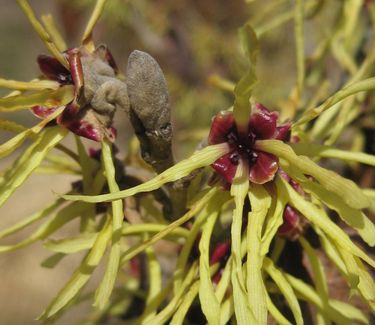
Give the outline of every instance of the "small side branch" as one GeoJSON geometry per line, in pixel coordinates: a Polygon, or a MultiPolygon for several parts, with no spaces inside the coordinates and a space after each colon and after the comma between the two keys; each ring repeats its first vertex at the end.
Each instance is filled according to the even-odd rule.
{"type": "MultiPolygon", "coordinates": [[[[133,51],[130,55],[128,60],[126,84],[128,89],[128,94],[130,103],[129,118],[134,128],[136,135],[140,142],[142,158],[158,173],[160,173],[174,165],[174,161],[172,149],[172,139],[173,133],[171,123],[168,88],[163,72],[154,58],[145,52],[137,51],[133,51]]],[[[172,216],[166,216],[176,218],[184,212],[186,200],[186,181],[178,184],[172,184],[168,188],[172,205],[172,216]]]]}

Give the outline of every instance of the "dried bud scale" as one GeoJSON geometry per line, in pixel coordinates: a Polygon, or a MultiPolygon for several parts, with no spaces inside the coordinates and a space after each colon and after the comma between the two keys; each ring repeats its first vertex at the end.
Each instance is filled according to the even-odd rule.
{"type": "MultiPolygon", "coordinates": [[[[57,123],[66,127],[76,134],[99,142],[106,138],[113,141],[117,133],[112,126],[114,115],[117,109],[121,109],[127,111],[129,106],[126,84],[116,78],[117,67],[111,54],[105,46],[101,44],[92,54],[83,47],[66,50],[65,54],[69,63],[69,70],[62,66],[55,58],[44,55],[38,56],[38,63],[43,74],[49,79],[57,81],[62,85],[69,84],[74,85],[74,99],[72,103],[68,104],[61,116],[57,119],[57,123]]],[[[48,111],[53,112],[53,109],[44,109],[41,107],[32,107],[33,113],[42,118],[48,115],[48,111]]]]}

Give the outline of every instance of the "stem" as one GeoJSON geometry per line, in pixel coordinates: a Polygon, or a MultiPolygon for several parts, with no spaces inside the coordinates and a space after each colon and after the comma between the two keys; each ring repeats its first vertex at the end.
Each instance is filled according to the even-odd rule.
{"type": "Polygon", "coordinates": [[[304,83],[305,75],[304,52],[304,1],[300,0],[296,0],[295,11],[295,36],[296,48],[297,70],[297,82],[298,98],[301,98],[304,83]]]}

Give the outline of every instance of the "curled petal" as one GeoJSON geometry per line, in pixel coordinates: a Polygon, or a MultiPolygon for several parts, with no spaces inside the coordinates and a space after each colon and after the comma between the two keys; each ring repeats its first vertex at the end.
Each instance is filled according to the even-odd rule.
{"type": "Polygon", "coordinates": [[[263,184],[267,182],[273,180],[274,176],[278,169],[278,158],[273,155],[263,152],[257,151],[257,158],[254,164],[250,166],[249,171],[249,178],[251,182],[259,184],[263,184]]]}
{"type": "Polygon", "coordinates": [[[73,102],[69,104],[68,104],[63,112],[58,119],[58,122],[60,125],[67,126],[73,122],[77,117],[77,115],[79,108],[78,104],[74,102],[73,102]]]}
{"type": "Polygon", "coordinates": [[[107,130],[106,134],[109,140],[113,142],[114,142],[117,136],[117,129],[113,127],[109,127],[107,130]]]}
{"type": "Polygon", "coordinates": [[[299,136],[295,135],[291,137],[290,142],[293,143],[299,143],[301,140],[299,136]]]}
{"type": "Polygon", "coordinates": [[[273,138],[279,140],[284,141],[288,141],[290,140],[291,130],[291,123],[289,122],[287,123],[277,127],[273,136],[273,138]]]}
{"type": "Polygon", "coordinates": [[[214,248],[211,256],[210,257],[210,265],[221,262],[224,262],[230,252],[231,242],[232,241],[228,240],[217,244],[215,248],[214,248]]]}
{"type": "Polygon", "coordinates": [[[98,161],[100,160],[101,154],[101,149],[97,149],[92,147],[91,146],[88,150],[89,157],[94,159],[98,161]]]}
{"type": "Polygon", "coordinates": [[[115,72],[116,73],[118,73],[118,67],[113,57],[111,52],[107,49],[105,58],[106,62],[110,65],[115,72]]]}
{"type": "Polygon", "coordinates": [[[279,170],[277,171],[279,175],[287,181],[293,188],[297,193],[304,197],[306,197],[306,194],[301,185],[288,175],[283,169],[279,168],[279,170]]]}
{"type": "Polygon", "coordinates": [[[261,104],[257,103],[255,106],[255,112],[251,116],[249,122],[249,131],[255,133],[257,139],[268,139],[272,138],[275,133],[277,124],[278,114],[275,112],[271,112],[261,104]]]}
{"type": "Polygon", "coordinates": [[[235,175],[238,165],[238,164],[233,163],[231,157],[233,153],[234,152],[230,152],[230,153],[224,155],[215,161],[212,165],[216,172],[222,176],[225,180],[231,184],[235,175]]]}
{"type": "Polygon", "coordinates": [[[279,168],[278,170],[278,174],[283,178],[289,183],[291,179],[291,178],[283,169],[279,168]]]}
{"type": "Polygon", "coordinates": [[[39,55],[37,59],[38,64],[40,69],[42,72],[48,79],[57,81],[61,84],[71,84],[72,82],[70,71],[63,66],[56,58],[46,55],[39,55]]]}
{"type": "Polygon", "coordinates": [[[224,271],[224,269],[221,269],[215,273],[212,277],[212,283],[216,285],[219,284],[220,281],[224,271]]]}
{"type": "Polygon", "coordinates": [[[220,282],[224,269],[222,268],[220,269],[212,276],[212,280],[213,284],[217,285],[220,282]]]}
{"type": "Polygon", "coordinates": [[[31,110],[34,115],[39,118],[44,119],[46,118],[57,110],[57,107],[48,107],[40,105],[36,105],[31,108],[31,110]]]}
{"type": "Polygon", "coordinates": [[[141,271],[142,265],[141,261],[139,257],[140,256],[134,256],[130,261],[130,269],[131,275],[135,277],[139,276],[141,271]]]}
{"type": "Polygon", "coordinates": [[[304,191],[300,184],[294,180],[292,178],[289,182],[289,183],[297,193],[299,193],[301,196],[306,197],[307,195],[305,191],[304,193],[304,191]]]}
{"type": "Polygon", "coordinates": [[[64,111],[57,120],[58,124],[59,124],[67,128],[77,135],[87,138],[94,141],[101,142],[105,137],[112,142],[115,140],[117,132],[115,128],[106,125],[101,122],[97,117],[94,111],[90,109],[80,109],[79,111],[79,106],[73,102],[66,107],[64,111]]]}
{"type": "Polygon", "coordinates": [[[85,121],[75,121],[70,124],[66,126],[67,128],[77,135],[80,136],[87,138],[91,140],[99,142],[103,140],[103,136],[98,129],[94,127],[95,126],[85,121]]]}
{"type": "Polygon", "coordinates": [[[293,188],[296,192],[298,192],[301,196],[305,197],[306,195],[306,194],[299,183],[292,179],[285,171],[280,168],[279,167],[278,173],[281,177],[285,179],[293,188]]]}
{"type": "Polygon", "coordinates": [[[70,67],[71,77],[75,86],[75,100],[77,103],[83,91],[84,81],[83,71],[80,56],[81,58],[81,55],[79,51],[79,49],[75,48],[67,51],[69,65],[70,67]]]}
{"type": "Polygon", "coordinates": [[[108,64],[114,71],[117,74],[119,70],[118,71],[118,67],[111,53],[106,45],[102,44],[103,45],[100,45],[95,49],[94,54],[96,55],[108,64]]]}
{"type": "Polygon", "coordinates": [[[301,233],[302,233],[304,228],[305,222],[302,216],[295,209],[288,205],[287,205],[283,213],[283,218],[284,222],[283,223],[278,230],[278,234],[281,236],[286,238],[290,240],[296,240],[301,233]]]}
{"type": "Polygon", "coordinates": [[[227,136],[231,131],[236,129],[234,119],[233,113],[231,112],[224,111],[217,114],[212,121],[210,133],[208,139],[208,144],[210,145],[222,143],[227,141],[227,136]]]}
{"type": "Polygon", "coordinates": [[[270,114],[270,112],[268,108],[267,108],[262,104],[257,102],[257,103],[254,104],[254,106],[255,110],[260,112],[264,114],[270,114]]]}

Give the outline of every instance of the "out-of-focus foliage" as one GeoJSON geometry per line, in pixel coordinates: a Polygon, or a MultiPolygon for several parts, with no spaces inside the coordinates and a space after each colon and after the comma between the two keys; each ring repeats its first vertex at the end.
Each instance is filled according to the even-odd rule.
{"type": "MultiPolygon", "coordinates": [[[[1,239],[40,221],[42,225],[18,244],[0,246],[0,252],[9,252],[41,240],[53,255],[41,264],[45,267],[57,267],[61,258],[77,252],[87,252],[70,279],[39,317],[46,322],[55,320],[72,306],[89,299],[94,301],[95,311],[86,318],[87,323],[191,324],[266,324],[269,319],[279,324],[303,323],[330,324],[371,323],[371,315],[375,310],[375,287],[368,268],[375,265],[369,249],[375,245],[374,147],[375,33],[375,4],[364,0],[328,1],[323,0],[229,1],[58,1],[65,41],[51,16],[38,17],[26,0],[17,1],[53,58],[42,71],[45,75],[29,82],[0,79],[0,87],[13,91],[0,99],[0,110],[6,112],[41,107],[48,117],[34,127],[27,128],[8,119],[0,120],[0,129],[18,134],[0,146],[0,156],[7,156],[29,139],[31,143],[0,177],[0,205],[7,201],[33,172],[77,174],[77,179],[69,193],[0,233],[1,239]],[[107,52],[100,63],[111,67],[116,82],[126,85],[125,60],[133,49],[146,50],[156,58],[166,75],[170,92],[175,146],[183,159],[156,175],[140,156],[137,138],[128,139],[126,153],[123,144],[117,144],[126,158],[119,160],[115,147],[104,136],[99,151],[86,148],[75,131],[87,120],[78,114],[73,116],[74,127],[67,127],[58,119],[73,105],[80,112],[92,104],[82,100],[89,85],[87,75],[79,72],[81,59],[97,55],[96,45],[104,38],[120,61],[119,73],[107,52]],[[106,267],[97,291],[85,293],[83,289],[100,263],[106,267]],[[53,234],[73,219],[81,220],[76,235],[55,240],[53,234]],[[329,268],[336,268],[346,289],[345,296],[339,295],[330,288],[329,268]],[[65,50],[75,40],[83,15],[90,8],[92,12],[78,46],[70,52],[65,50]],[[69,132],[74,133],[75,145],[70,147],[60,142],[69,132]],[[65,85],[55,70],[64,72],[70,79],[65,85]],[[228,110],[215,118],[209,130],[212,117],[222,110],[228,110]],[[222,173],[213,176],[210,164],[222,173]],[[277,109],[269,111],[258,102],[277,109]]],[[[133,126],[142,125],[132,108],[132,99],[129,95],[130,107],[125,109],[133,126]]],[[[138,139],[148,133],[138,128],[138,139]]]]}

